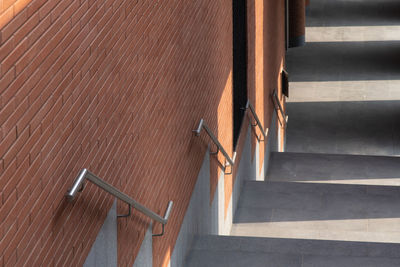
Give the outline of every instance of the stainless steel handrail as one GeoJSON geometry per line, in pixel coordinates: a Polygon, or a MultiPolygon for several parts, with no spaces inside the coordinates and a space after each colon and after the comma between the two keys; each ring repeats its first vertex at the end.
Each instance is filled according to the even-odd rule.
{"type": "Polygon", "coordinates": [[[277,115],[280,125],[286,127],[288,121],[288,117],[283,110],[276,92],[276,90],[274,90],[271,96],[273,102],[277,115]],[[278,109],[280,112],[282,117],[282,121],[280,118],[278,113],[278,109]],[[283,125],[283,121],[285,122],[283,125]]]}
{"type": "MultiPolygon", "coordinates": [[[[251,100],[248,100],[246,105],[246,109],[250,109],[251,112],[256,122],[256,124],[251,124],[252,127],[258,126],[264,138],[263,140],[262,140],[257,137],[259,141],[264,141],[267,135],[267,134],[264,130],[262,125],[259,119],[257,114],[256,113],[254,108],[250,101],[251,100]]],[[[268,133],[268,129],[267,127],[267,131],[268,133]]]]}
{"type": "Polygon", "coordinates": [[[154,236],[159,236],[163,235],[164,231],[164,225],[167,224],[172,208],[174,202],[169,201],[163,217],[162,217],[149,209],[123,193],[113,186],[107,183],[97,176],[92,173],[86,169],[82,169],[77,177],[74,182],[71,188],[66,192],[66,197],[70,202],[74,199],[78,192],[82,191],[84,187],[84,183],[86,179],[90,181],[94,184],[121,200],[138,210],[152,219],[162,224],[162,233],[153,235],[154,236]]]}
{"type": "MultiPolygon", "coordinates": [[[[217,146],[217,152],[214,153],[218,153],[219,150],[223,154],[227,162],[225,167],[231,165],[229,166],[233,167],[236,157],[236,152],[233,153],[233,157],[231,158],[226,151],[222,145],[215,136],[205,122],[204,119],[201,119],[199,123],[198,128],[195,130],[191,130],[196,134],[194,135],[199,136],[201,132],[202,129],[204,128],[209,136],[212,140],[217,146]]],[[[229,174],[232,172],[228,173],[229,174]]]]}

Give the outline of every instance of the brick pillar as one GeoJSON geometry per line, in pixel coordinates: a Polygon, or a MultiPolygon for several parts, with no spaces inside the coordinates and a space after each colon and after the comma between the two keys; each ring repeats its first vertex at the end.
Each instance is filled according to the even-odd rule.
{"type": "Polygon", "coordinates": [[[305,10],[307,16],[310,8],[310,0],[305,0],[305,10]]]}
{"type": "Polygon", "coordinates": [[[305,0],[289,0],[289,47],[296,47],[301,46],[305,44],[305,0]]]}

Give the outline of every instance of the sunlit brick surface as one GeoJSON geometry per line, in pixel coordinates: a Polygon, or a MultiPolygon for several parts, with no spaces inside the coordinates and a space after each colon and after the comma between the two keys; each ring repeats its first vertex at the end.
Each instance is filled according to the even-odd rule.
{"type": "MultiPolygon", "coordinates": [[[[176,240],[209,140],[205,136],[194,138],[191,131],[203,117],[230,153],[232,149],[232,1],[179,1],[175,0],[155,1],[133,1],[22,0],[16,1],[1,1],[0,26],[0,196],[0,266],[49,266],[58,265],[79,266],[84,262],[114,199],[108,194],[89,184],[73,204],[65,202],[64,194],[81,168],[85,167],[145,205],[162,215],[168,200],[174,200],[174,207],[164,237],[153,239],[154,266],[159,266],[167,262],[176,240]]],[[[265,86],[251,87],[249,96],[252,100],[258,94],[263,96],[256,106],[267,126],[272,112],[268,90],[278,86],[280,68],[283,61],[284,29],[280,26],[280,30],[275,39],[263,44],[275,58],[271,62],[268,57],[263,61],[266,66],[260,75],[265,75],[265,86]]],[[[135,211],[129,219],[118,219],[118,262],[120,266],[132,266],[150,220],[135,211]]],[[[269,23],[274,22],[280,25],[284,20],[272,12],[273,16],[263,21],[264,33],[276,34],[269,23]]],[[[127,205],[119,203],[119,213],[127,212],[127,205]]],[[[249,62],[249,73],[255,73],[252,58],[249,62]]],[[[275,6],[273,10],[283,14],[283,6],[275,6]]],[[[253,44],[254,33],[249,33],[249,45],[253,44]]],[[[211,187],[215,189],[217,177],[213,177],[211,187]]],[[[249,46],[249,55],[256,56],[253,49],[249,46]]],[[[155,224],[155,231],[160,231],[160,225],[155,224]]]]}

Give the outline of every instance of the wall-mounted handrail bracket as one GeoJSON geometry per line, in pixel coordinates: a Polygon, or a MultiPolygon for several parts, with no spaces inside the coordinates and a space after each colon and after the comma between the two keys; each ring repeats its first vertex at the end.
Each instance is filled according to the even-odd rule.
{"type": "Polygon", "coordinates": [[[265,141],[268,131],[268,127],[265,131],[253,106],[250,101],[251,100],[248,100],[246,106],[245,110],[249,109],[251,111],[252,115],[256,122],[255,124],[254,124],[250,122],[250,124],[253,128],[254,127],[258,126],[260,130],[263,137],[263,139],[262,140],[260,136],[259,138],[257,135],[257,139],[260,143],[261,142],[265,141]]]}
{"type": "Polygon", "coordinates": [[[224,165],[224,170],[225,174],[231,174],[236,157],[236,152],[234,152],[233,157],[233,158],[230,157],[222,145],[215,136],[205,122],[204,119],[201,119],[197,128],[197,129],[191,131],[194,132],[196,136],[200,136],[200,134],[203,128],[204,128],[207,133],[211,139],[217,147],[217,152],[210,152],[210,154],[215,154],[219,152],[220,151],[224,156],[226,160],[225,167],[224,165]],[[227,166],[231,166],[231,170],[229,173],[225,172],[227,166]]]}
{"type": "Polygon", "coordinates": [[[271,93],[271,98],[279,121],[280,125],[285,128],[287,127],[288,117],[283,110],[282,106],[281,105],[275,88],[272,94],[271,93]],[[279,112],[282,118],[282,120],[279,115],[279,114],[279,112]]]}
{"type": "Polygon", "coordinates": [[[169,201],[163,217],[162,217],[128,196],[103,180],[86,169],[82,169],[77,177],[74,182],[71,188],[66,192],[66,197],[70,202],[74,199],[77,193],[83,191],[85,181],[88,180],[110,194],[123,201],[129,205],[129,213],[125,215],[120,215],[117,217],[128,217],[131,213],[131,208],[133,207],[152,219],[162,224],[163,230],[161,234],[156,234],[153,236],[160,236],[164,234],[164,227],[167,223],[172,209],[173,203],[172,201],[169,201]]]}
{"type": "Polygon", "coordinates": [[[214,155],[218,154],[220,149],[219,148],[217,145],[217,150],[214,152],[210,151],[209,153],[212,155],[214,155]]]}
{"type": "MultiPolygon", "coordinates": [[[[226,171],[226,167],[231,166],[231,168],[230,172],[225,172],[225,174],[229,175],[233,173],[233,165],[232,165],[228,162],[227,161],[225,165],[225,169],[226,171]]],[[[232,161],[235,162],[237,153],[236,154],[236,150],[233,154],[232,161]]]]}
{"type": "Polygon", "coordinates": [[[122,214],[116,216],[119,218],[129,217],[131,214],[131,209],[132,207],[129,203],[129,209],[127,214],[122,214]]]}
{"type": "Polygon", "coordinates": [[[162,229],[161,233],[157,234],[153,234],[152,236],[160,236],[164,235],[165,230],[165,226],[166,225],[162,224],[162,229]]]}

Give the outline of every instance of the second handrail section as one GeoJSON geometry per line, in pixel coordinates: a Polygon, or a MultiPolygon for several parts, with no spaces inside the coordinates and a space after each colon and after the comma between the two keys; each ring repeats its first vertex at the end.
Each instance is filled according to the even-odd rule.
{"type": "Polygon", "coordinates": [[[279,101],[278,94],[277,96],[276,90],[274,90],[271,96],[272,100],[273,103],[276,111],[279,122],[280,123],[282,127],[287,127],[288,117],[285,113],[279,101]],[[278,113],[278,109],[282,117],[282,122],[281,120],[278,113]]]}
{"type": "MultiPolygon", "coordinates": [[[[259,119],[257,114],[256,113],[254,108],[250,101],[251,100],[248,100],[246,105],[246,109],[249,109],[251,112],[256,122],[256,124],[251,124],[253,127],[258,126],[264,138],[263,140],[259,139],[259,141],[264,141],[267,136],[267,134],[263,128],[263,127],[259,119]]],[[[267,131],[268,133],[268,129],[267,127],[267,131]]]]}
{"type": "Polygon", "coordinates": [[[207,133],[212,140],[217,146],[217,151],[221,151],[221,152],[224,156],[227,162],[227,164],[225,165],[233,167],[236,157],[236,153],[235,151],[232,158],[231,158],[226,151],[222,145],[218,140],[214,134],[212,132],[204,120],[205,119],[201,119],[198,126],[196,130],[193,130],[196,136],[199,136],[203,128],[204,128],[207,133]]]}

